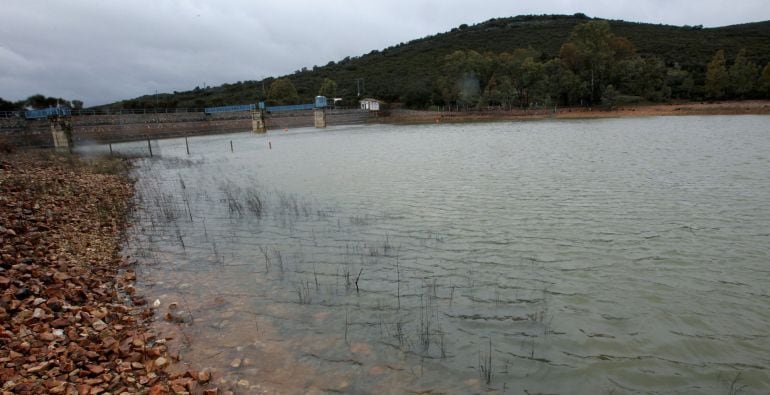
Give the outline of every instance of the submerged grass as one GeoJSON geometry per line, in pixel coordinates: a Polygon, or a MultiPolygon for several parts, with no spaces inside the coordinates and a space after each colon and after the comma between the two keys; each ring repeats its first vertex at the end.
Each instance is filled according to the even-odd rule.
{"type": "Polygon", "coordinates": [[[479,368],[479,372],[482,378],[487,385],[491,384],[492,380],[492,341],[491,337],[488,338],[489,342],[488,350],[485,354],[483,351],[479,351],[479,362],[478,366],[479,368]]]}

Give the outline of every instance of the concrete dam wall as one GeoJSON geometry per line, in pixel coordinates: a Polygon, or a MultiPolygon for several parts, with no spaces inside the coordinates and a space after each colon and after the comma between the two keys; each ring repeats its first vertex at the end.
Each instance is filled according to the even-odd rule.
{"type": "MultiPolygon", "coordinates": [[[[72,140],[75,145],[79,143],[103,143],[200,135],[252,131],[252,120],[250,112],[240,112],[209,114],[201,112],[171,113],[115,114],[75,115],[69,118],[72,131],[72,140]]],[[[53,146],[52,123],[48,119],[28,120],[18,117],[0,118],[0,143],[18,146],[37,146],[44,147],[53,146]]],[[[312,111],[296,111],[268,114],[265,118],[267,129],[280,130],[289,128],[314,127],[314,116],[312,111]]],[[[363,110],[324,110],[328,126],[365,123],[374,118],[376,114],[363,110]]]]}

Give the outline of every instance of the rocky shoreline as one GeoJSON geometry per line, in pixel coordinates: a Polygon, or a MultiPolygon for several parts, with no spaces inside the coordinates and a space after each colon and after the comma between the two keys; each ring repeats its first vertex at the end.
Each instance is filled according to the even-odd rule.
{"type": "Polygon", "coordinates": [[[144,298],[135,293],[132,263],[120,255],[121,243],[133,194],[133,183],[128,177],[129,162],[116,158],[83,158],[37,151],[28,151],[4,155],[0,162],[0,381],[2,394],[56,394],[193,393],[216,394],[221,392],[211,384],[211,374],[172,366],[180,357],[168,349],[166,339],[153,332],[149,325],[155,313],[144,298]]]}

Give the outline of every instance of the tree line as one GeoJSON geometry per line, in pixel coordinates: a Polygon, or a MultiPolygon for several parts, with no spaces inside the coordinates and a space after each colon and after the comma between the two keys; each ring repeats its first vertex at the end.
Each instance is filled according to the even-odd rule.
{"type": "Polygon", "coordinates": [[[50,97],[40,94],[35,94],[25,99],[13,102],[0,98],[0,111],[10,112],[31,109],[42,109],[52,107],[62,106],[77,109],[83,109],[83,102],[79,100],[69,100],[61,98],[50,97]]]}
{"type": "Polygon", "coordinates": [[[532,48],[520,48],[510,52],[495,53],[491,52],[480,53],[474,50],[458,50],[445,57],[441,76],[435,80],[435,91],[430,100],[432,105],[452,105],[467,109],[494,106],[506,108],[524,108],[565,105],[605,105],[611,107],[619,103],[658,102],[674,99],[727,99],[770,98],[770,62],[761,69],[747,58],[745,49],[741,51],[731,65],[727,64],[723,50],[718,50],[707,67],[704,83],[698,84],[693,74],[677,65],[666,66],[664,60],[656,56],[640,56],[631,40],[613,34],[607,21],[597,20],[577,25],[566,43],[562,45],[558,56],[545,60],[540,52],[532,48]]]}

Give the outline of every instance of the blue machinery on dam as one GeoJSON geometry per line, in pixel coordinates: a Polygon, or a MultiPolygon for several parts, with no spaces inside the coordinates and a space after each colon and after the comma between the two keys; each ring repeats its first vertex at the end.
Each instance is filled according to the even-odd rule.
{"type": "Polygon", "coordinates": [[[324,110],[327,106],[327,98],[324,96],[316,96],[314,103],[293,105],[273,106],[266,106],[264,102],[260,102],[256,104],[235,105],[215,107],[208,107],[203,110],[206,115],[221,113],[250,111],[252,115],[252,130],[256,133],[264,133],[267,131],[265,123],[265,113],[314,110],[314,126],[317,128],[326,128],[326,119],[324,110]]]}
{"type": "Polygon", "coordinates": [[[24,117],[29,120],[56,117],[62,117],[71,115],[71,109],[68,107],[52,107],[48,108],[35,110],[29,110],[24,112],[24,117]]]}

